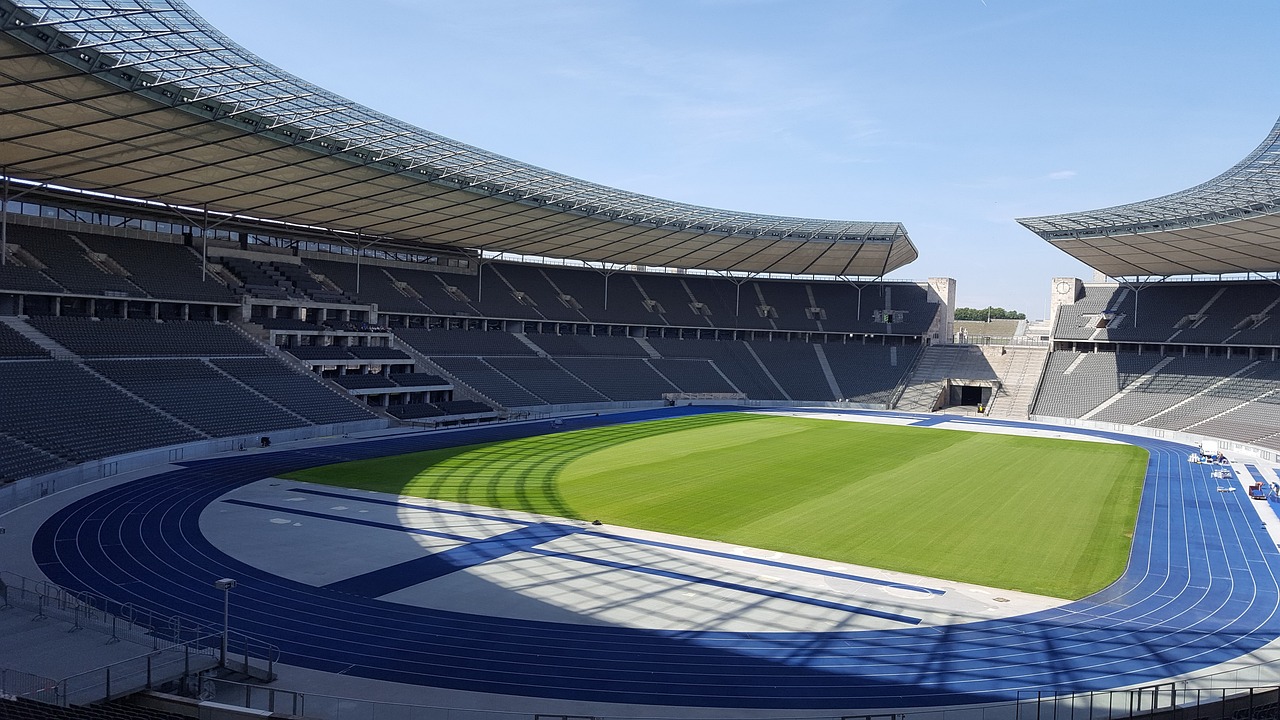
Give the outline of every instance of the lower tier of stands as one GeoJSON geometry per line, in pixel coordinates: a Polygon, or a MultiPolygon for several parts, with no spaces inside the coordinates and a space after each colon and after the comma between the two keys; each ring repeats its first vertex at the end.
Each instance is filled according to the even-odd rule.
{"type": "Polygon", "coordinates": [[[374,419],[374,415],[354,398],[329,388],[318,378],[265,355],[265,349],[229,327],[205,323],[159,323],[143,320],[92,321],[66,318],[33,318],[28,324],[12,318],[4,324],[0,352],[0,482],[45,473],[92,460],[157,447],[216,438],[264,434],[283,429],[374,419]],[[23,333],[51,342],[60,359],[54,359],[23,333]],[[129,355],[126,359],[85,359],[129,355]]]}
{"type": "Polygon", "coordinates": [[[519,335],[502,331],[429,330],[396,328],[397,337],[464,384],[497,404],[510,408],[571,404],[661,400],[664,395],[678,393],[729,393],[753,400],[780,401],[849,401],[885,405],[919,352],[919,345],[890,345],[691,339],[571,336],[530,334],[519,335]]]}
{"type": "Polygon", "coordinates": [[[1280,361],[1242,357],[1161,355],[1157,353],[1085,353],[1058,350],[1050,354],[1033,414],[1174,430],[1280,449],[1280,361]]]}

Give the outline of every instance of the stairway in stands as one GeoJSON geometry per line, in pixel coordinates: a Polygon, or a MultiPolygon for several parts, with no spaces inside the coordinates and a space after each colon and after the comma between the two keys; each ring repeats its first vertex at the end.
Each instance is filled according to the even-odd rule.
{"type": "Polygon", "coordinates": [[[990,406],[989,417],[1005,419],[1027,419],[1033,399],[1044,369],[1049,350],[1048,346],[983,346],[983,353],[1000,380],[1000,387],[990,406]]]}
{"type": "Polygon", "coordinates": [[[0,324],[4,324],[20,334],[42,349],[48,352],[54,359],[79,361],[82,359],[71,351],[15,316],[0,316],[0,324]]]}
{"type": "Polygon", "coordinates": [[[942,395],[948,380],[962,381],[995,382],[998,386],[994,400],[990,404],[992,417],[1025,419],[1049,349],[1042,347],[951,345],[934,345],[926,348],[894,409],[915,412],[933,412],[943,401],[942,395]]]}
{"type": "Polygon", "coordinates": [[[949,345],[933,345],[925,348],[919,361],[894,409],[912,412],[933,412],[937,407],[947,379],[960,376],[955,374],[958,367],[975,348],[971,346],[949,345]]]}

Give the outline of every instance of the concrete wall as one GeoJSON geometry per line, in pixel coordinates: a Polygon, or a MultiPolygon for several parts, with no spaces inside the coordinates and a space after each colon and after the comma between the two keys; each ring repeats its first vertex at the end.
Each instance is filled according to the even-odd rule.
{"type": "Polygon", "coordinates": [[[0,514],[55,492],[119,474],[171,463],[199,459],[258,445],[262,435],[268,435],[274,444],[330,436],[340,437],[345,434],[384,429],[392,424],[389,420],[378,419],[363,421],[302,427],[234,437],[213,439],[140,451],[108,457],[44,475],[19,480],[0,487],[0,514]]]}

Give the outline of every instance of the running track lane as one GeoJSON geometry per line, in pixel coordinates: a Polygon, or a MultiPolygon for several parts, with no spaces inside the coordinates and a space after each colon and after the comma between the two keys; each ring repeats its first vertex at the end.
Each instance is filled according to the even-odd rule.
{"type": "MultiPolygon", "coordinates": [[[[236,627],[246,634],[278,644],[288,664],[382,680],[483,692],[586,701],[760,709],[900,708],[1014,699],[1020,691],[1086,691],[1153,682],[1233,659],[1280,637],[1280,556],[1244,493],[1219,493],[1206,466],[1186,464],[1187,446],[1078,428],[1064,432],[1118,439],[1147,448],[1151,453],[1129,566],[1120,580],[1094,597],[1016,618],[901,630],[819,633],[658,631],[508,619],[417,608],[339,593],[269,575],[222,553],[205,539],[197,526],[202,509],[233,488],[283,472],[332,462],[538,434],[548,429],[540,425],[499,427],[195,462],[188,467],[104,490],[56,512],[38,531],[32,549],[43,572],[56,583],[217,626],[223,598],[211,585],[218,577],[236,577],[236,627]]],[[[567,421],[564,430],[701,411],[684,408],[567,421]]],[[[1032,423],[969,422],[1032,427],[1032,423]]]]}

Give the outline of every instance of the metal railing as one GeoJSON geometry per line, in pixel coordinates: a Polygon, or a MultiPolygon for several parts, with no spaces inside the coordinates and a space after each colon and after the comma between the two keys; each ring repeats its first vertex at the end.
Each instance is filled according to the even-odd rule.
{"type": "Polygon", "coordinates": [[[66,677],[56,682],[52,698],[33,698],[65,707],[115,699],[160,686],[166,683],[185,680],[217,667],[217,656],[221,635],[200,638],[166,650],[156,650],[66,677]]]}
{"type": "MultiPolygon", "coordinates": [[[[1255,720],[1253,709],[1264,710],[1267,704],[1274,705],[1278,689],[1274,684],[1259,686],[1199,686],[1195,681],[1180,681],[1120,690],[1062,694],[1043,692],[1024,692],[1014,701],[976,705],[938,707],[879,714],[830,713],[806,715],[778,714],[790,720],[1113,720],[1159,716],[1164,720],[1192,720],[1225,719],[1255,720]]],[[[510,711],[458,708],[380,701],[290,690],[219,679],[206,680],[202,697],[242,708],[327,720],[482,720],[514,720],[518,718],[583,718],[587,720],[653,720],[649,715],[585,715],[580,712],[565,715],[563,710],[536,707],[543,700],[527,699],[528,710],[510,711]]],[[[754,711],[750,715],[757,720],[770,720],[768,712],[754,711]]]]}
{"type": "MultiPolygon", "coordinates": [[[[35,580],[9,571],[0,571],[0,608],[20,608],[35,613],[35,619],[50,619],[70,623],[73,630],[89,629],[110,636],[109,642],[127,640],[144,647],[150,645],[151,651],[55,681],[31,676],[42,694],[31,698],[63,705],[104,700],[152,687],[157,683],[189,676],[217,666],[225,631],[175,615],[163,615],[129,603],[121,603],[93,593],[70,590],[44,580],[35,580]],[[48,682],[53,682],[53,691],[48,690],[48,682]]],[[[273,681],[280,650],[273,645],[234,631],[225,632],[227,643],[226,667],[261,681],[273,681]]]]}
{"type": "Polygon", "coordinates": [[[0,668],[0,698],[20,698],[36,700],[41,702],[52,703],[56,702],[58,681],[33,674],[8,668],[0,668]]]}

